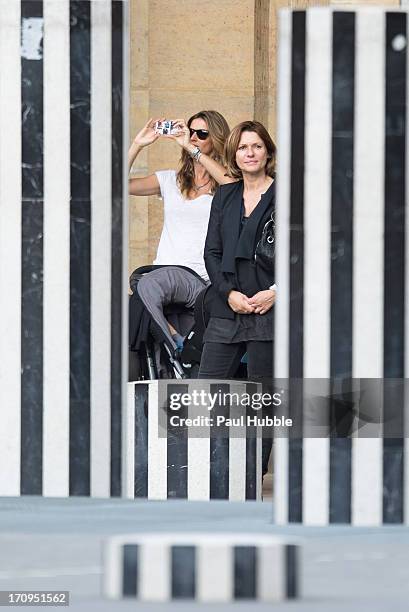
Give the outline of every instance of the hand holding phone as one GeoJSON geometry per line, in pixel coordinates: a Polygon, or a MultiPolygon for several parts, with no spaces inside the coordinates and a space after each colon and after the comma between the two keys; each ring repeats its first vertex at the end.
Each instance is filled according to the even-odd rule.
{"type": "Polygon", "coordinates": [[[154,130],[157,134],[164,135],[176,135],[181,131],[175,124],[176,122],[172,120],[164,120],[160,120],[156,121],[154,130]]]}

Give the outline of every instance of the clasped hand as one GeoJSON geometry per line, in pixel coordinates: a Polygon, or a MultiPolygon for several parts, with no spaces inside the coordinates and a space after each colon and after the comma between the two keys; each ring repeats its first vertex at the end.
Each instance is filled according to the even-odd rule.
{"type": "Polygon", "coordinates": [[[244,294],[233,289],[229,294],[228,299],[228,304],[233,311],[239,314],[265,314],[274,304],[276,296],[276,292],[273,290],[268,289],[268,290],[259,291],[253,296],[249,298],[244,294]]]}

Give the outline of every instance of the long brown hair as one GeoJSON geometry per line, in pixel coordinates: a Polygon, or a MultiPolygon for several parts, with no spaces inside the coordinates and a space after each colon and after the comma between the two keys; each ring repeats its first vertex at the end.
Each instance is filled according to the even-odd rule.
{"type": "MultiPolygon", "coordinates": [[[[223,158],[224,145],[230,131],[229,127],[226,120],[219,112],[212,110],[205,110],[197,113],[190,117],[187,123],[188,128],[195,119],[203,119],[207,124],[213,148],[209,156],[222,164],[223,158]]],[[[180,161],[180,168],[177,174],[177,182],[182,194],[186,197],[193,188],[195,183],[194,180],[194,162],[190,155],[183,149],[180,161]]],[[[219,184],[210,176],[210,189],[213,194],[219,184]]]]}
{"type": "Polygon", "coordinates": [[[235,126],[226,140],[224,152],[224,159],[227,169],[228,174],[233,178],[242,179],[242,172],[236,162],[236,154],[240,142],[241,136],[243,132],[255,132],[262,140],[267,150],[267,155],[268,159],[265,168],[266,175],[274,178],[276,161],[276,147],[272,139],[264,126],[259,121],[246,121],[235,126]]]}

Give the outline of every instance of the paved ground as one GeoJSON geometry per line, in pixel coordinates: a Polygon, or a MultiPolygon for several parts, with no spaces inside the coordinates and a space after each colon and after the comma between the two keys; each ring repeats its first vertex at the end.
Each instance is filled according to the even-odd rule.
{"type": "Polygon", "coordinates": [[[0,498],[0,590],[70,590],[72,607],[78,612],[107,612],[135,610],[139,612],[207,610],[214,612],[233,610],[271,610],[272,606],[241,603],[228,606],[180,604],[168,605],[136,605],[134,601],[111,602],[101,599],[102,561],[103,542],[109,535],[146,531],[243,531],[280,534],[294,538],[303,545],[301,585],[303,601],[274,605],[275,612],[326,612],[384,612],[389,609],[398,612],[409,611],[409,528],[385,527],[378,529],[363,529],[334,526],[328,528],[276,527],[271,522],[271,503],[187,502],[180,501],[158,502],[115,500],[96,500],[81,498],[64,500],[33,498],[0,498]]]}

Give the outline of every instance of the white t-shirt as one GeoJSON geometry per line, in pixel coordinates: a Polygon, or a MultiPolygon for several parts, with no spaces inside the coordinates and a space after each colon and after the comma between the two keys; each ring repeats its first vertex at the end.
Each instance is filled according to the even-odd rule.
{"type": "Polygon", "coordinates": [[[207,281],[208,275],[205,268],[203,254],[213,195],[205,194],[193,200],[186,200],[181,193],[176,181],[176,173],[173,169],[156,172],[164,205],[164,223],[155,260],[153,265],[181,265],[189,267],[207,281]]]}

